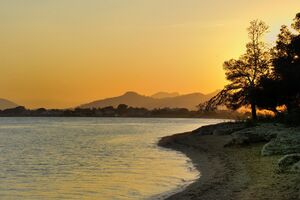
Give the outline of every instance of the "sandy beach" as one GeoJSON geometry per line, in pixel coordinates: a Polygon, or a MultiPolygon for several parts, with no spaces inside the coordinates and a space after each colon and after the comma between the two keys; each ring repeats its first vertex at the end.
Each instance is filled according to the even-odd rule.
{"type": "Polygon", "coordinates": [[[294,174],[280,173],[276,171],[277,162],[280,156],[261,157],[260,153],[263,143],[254,144],[241,147],[224,147],[230,140],[231,135],[224,135],[220,136],[214,135],[202,135],[192,132],[187,132],[170,136],[163,138],[159,141],[159,146],[179,151],[187,155],[193,162],[195,166],[201,173],[201,177],[183,191],[171,196],[166,199],[171,200],[181,200],[179,199],[190,200],[198,199],[205,200],[228,200],[232,199],[251,200],[269,199],[276,200],[300,200],[299,188],[300,184],[300,178],[294,174]]]}

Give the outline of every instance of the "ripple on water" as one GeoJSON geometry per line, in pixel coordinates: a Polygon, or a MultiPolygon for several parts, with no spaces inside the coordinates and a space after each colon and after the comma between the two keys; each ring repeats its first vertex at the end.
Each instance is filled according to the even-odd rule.
{"type": "Polygon", "coordinates": [[[220,122],[216,120],[182,119],[129,119],[107,118],[2,118],[0,122],[0,193],[1,199],[118,199],[147,199],[156,195],[177,189],[193,181],[199,174],[184,155],[174,151],[167,150],[157,147],[156,143],[160,137],[197,128],[201,125],[220,122]]]}

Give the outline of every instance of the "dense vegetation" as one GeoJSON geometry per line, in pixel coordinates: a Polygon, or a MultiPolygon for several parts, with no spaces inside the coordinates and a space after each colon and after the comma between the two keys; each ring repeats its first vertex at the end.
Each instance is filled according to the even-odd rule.
{"type": "Polygon", "coordinates": [[[31,110],[21,106],[14,108],[4,110],[0,110],[0,117],[169,117],[180,118],[178,117],[187,118],[199,117],[218,118],[232,118],[241,117],[239,113],[230,111],[214,111],[206,113],[201,112],[197,111],[191,111],[185,108],[161,108],[157,109],[149,110],[145,108],[139,108],[129,107],[125,104],[121,104],[115,108],[111,106],[102,108],[92,108],[94,109],[86,108],[64,109],[48,109],[42,108],[31,110]]]}
{"type": "Polygon", "coordinates": [[[251,21],[248,30],[249,41],[246,46],[246,53],[242,55],[239,59],[232,59],[224,63],[224,68],[227,79],[230,83],[217,95],[200,107],[205,110],[215,110],[219,105],[223,105],[235,110],[241,107],[250,107],[253,121],[257,119],[257,109],[264,109],[273,111],[278,118],[281,114],[284,107],[285,119],[295,121],[299,120],[300,102],[300,12],[295,16],[291,31],[287,26],[283,25],[277,38],[276,45],[270,49],[263,39],[268,30],[268,26],[264,22],[257,20],[251,21]]]}

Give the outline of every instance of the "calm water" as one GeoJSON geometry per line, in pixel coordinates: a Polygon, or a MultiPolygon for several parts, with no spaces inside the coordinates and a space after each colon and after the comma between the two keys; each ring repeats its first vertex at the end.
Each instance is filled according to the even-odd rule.
{"type": "Polygon", "coordinates": [[[162,193],[173,191],[192,181],[199,175],[190,162],[184,155],[177,152],[157,147],[156,143],[160,137],[194,129],[205,124],[217,123],[221,120],[187,119],[161,119],[95,118],[0,118],[0,199],[95,199],[99,200],[128,199],[146,199],[162,193]]]}

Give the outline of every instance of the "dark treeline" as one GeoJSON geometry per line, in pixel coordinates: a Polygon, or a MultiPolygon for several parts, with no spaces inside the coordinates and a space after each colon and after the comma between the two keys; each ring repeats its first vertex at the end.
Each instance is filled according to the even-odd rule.
{"type": "Polygon", "coordinates": [[[136,108],[130,107],[124,104],[120,104],[117,108],[111,106],[103,108],[95,108],[91,109],[87,108],[63,109],[49,109],[41,108],[33,110],[27,109],[25,107],[21,106],[14,108],[4,110],[0,110],[0,117],[163,117],[186,118],[208,117],[215,118],[233,118],[240,117],[240,114],[235,112],[229,111],[215,111],[209,112],[191,111],[185,108],[164,108],[149,110],[145,108],[136,108]]]}
{"type": "Polygon", "coordinates": [[[205,110],[214,110],[220,105],[224,105],[231,109],[235,110],[241,107],[250,107],[253,121],[257,119],[257,109],[264,109],[273,111],[276,116],[282,116],[286,119],[300,122],[300,12],[295,17],[290,29],[284,25],[282,26],[275,45],[271,48],[265,43],[263,39],[269,28],[264,22],[257,20],[252,21],[248,29],[249,42],[246,45],[246,52],[238,59],[232,59],[224,63],[224,67],[226,78],[230,83],[217,95],[200,107],[205,110]]]}

